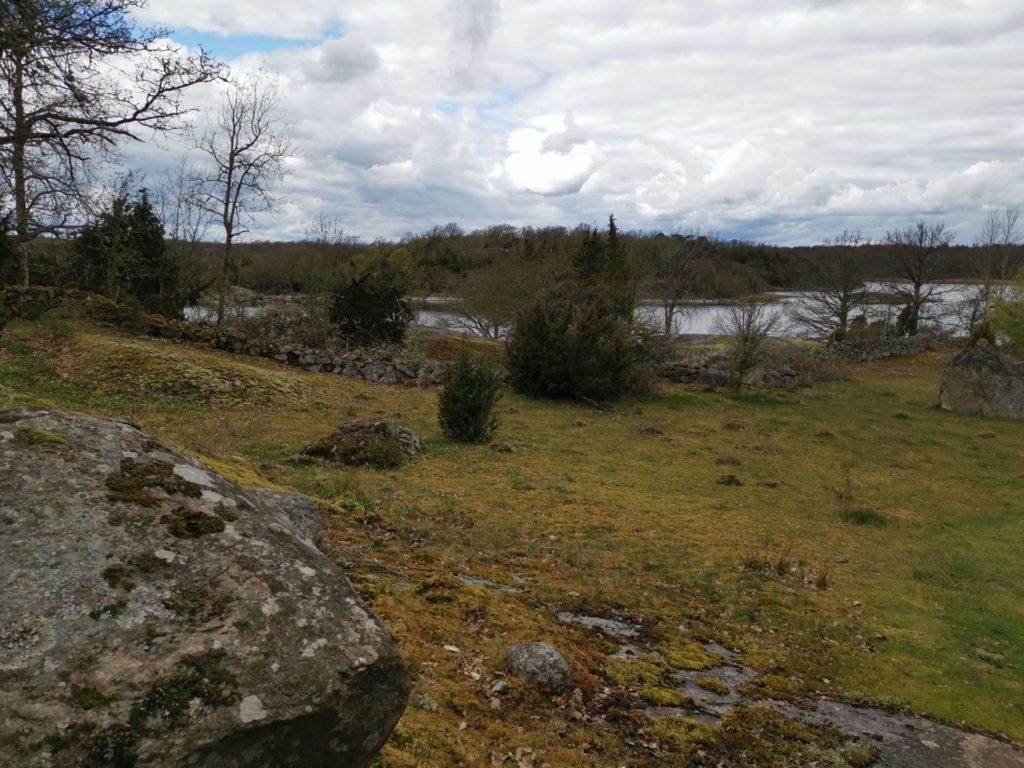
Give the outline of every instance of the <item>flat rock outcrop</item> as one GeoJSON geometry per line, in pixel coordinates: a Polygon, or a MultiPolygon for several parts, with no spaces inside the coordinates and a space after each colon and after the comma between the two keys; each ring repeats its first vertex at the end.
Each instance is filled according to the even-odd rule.
{"type": "Polygon", "coordinates": [[[970,414],[1017,419],[1024,419],[1024,363],[1014,363],[987,342],[981,341],[958,354],[948,365],[943,374],[937,403],[943,409],[970,414]]]}
{"type": "Polygon", "coordinates": [[[0,766],[192,766],[200,768],[255,768],[259,766],[366,766],[388,737],[405,707],[409,686],[406,669],[388,632],[357,598],[348,582],[313,544],[321,530],[315,507],[302,496],[243,488],[152,439],[130,424],[57,411],[0,411],[0,663],[0,766]]]}

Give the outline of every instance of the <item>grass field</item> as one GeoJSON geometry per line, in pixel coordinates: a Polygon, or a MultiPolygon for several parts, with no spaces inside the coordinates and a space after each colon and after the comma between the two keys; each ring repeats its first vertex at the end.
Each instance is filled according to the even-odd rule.
{"type": "Polygon", "coordinates": [[[853,367],[848,379],[790,393],[749,393],[737,398],[672,386],[601,412],[564,402],[536,401],[506,394],[499,406],[501,423],[494,445],[462,445],[442,439],[436,420],[436,391],[375,385],[67,323],[10,325],[0,341],[0,407],[53,406],[130,419],[158,437],[244,482],[293,488],[323,500],[328,528],[326,549],[396,635],[414,676],[411,706],[379,761],[382,766],[517,765],[644,765],[650,742],[674,740],[680,755],[693,754],[706,733],[669,734],[622,704],[633,692],[606,657],[618,644],[555,620],[560,609],[630,619],[665,656],[693,654],[693,640],[715,640],[737,648],[783,692],[821,691],[915,710],[1024,740],[1024,423],[960,416],[932,407],[948,352],[853,367]],[[289,456],[339,423],[369,416],[394,416],[423,436],[426,452],[403,467],[386,471],[288,464],[289,456]],[[579,693],[554,700],[522,684],[499,699],[487,691],[503,671],[506,646],[537,638],[552,641],[569,656],[579,693]],[[525,590],[514,594],[462,583],[461,574],[525,590]]]}

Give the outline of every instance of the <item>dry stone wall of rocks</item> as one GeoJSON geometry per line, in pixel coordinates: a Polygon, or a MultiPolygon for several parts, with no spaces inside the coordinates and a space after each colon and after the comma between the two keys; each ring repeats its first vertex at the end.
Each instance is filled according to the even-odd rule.
{"type": "Polygon", "coordinates": [[[171,320],[158,315],[148,315],[126,305],[116,303],[104,297],[77,290],[32,286],[9,286],[0,293],[1,317],[15,317],[34,320],[46,313],[64,307],[75,306],[90,317],[120,326],[131,326],[156,337],[200,344],[231,353],[268,358],[309,371],[336,374],[378,383],[401,385],[433,386],[440,384],[445,364],[399,347],[358,348],[346,350],[330,350],[278,344],[250,338],[210,325],[171,320]]]}

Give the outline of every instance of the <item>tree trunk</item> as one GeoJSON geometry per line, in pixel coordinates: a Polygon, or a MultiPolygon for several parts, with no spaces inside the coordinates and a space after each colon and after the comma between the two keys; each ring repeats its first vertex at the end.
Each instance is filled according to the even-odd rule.
{"type": "Polygon", "coordinates": [[[664,316],[664,321],[665,337],[672,337],[673,324],[673,320],[675,313],[675,303],[663,302],[664,316]]]}
{"type": "Polygon", "coordinates": [[[229,273],[232,261],[232,235],[228,233],[225,239],[223,261],[219,289],[217,313],[217,326],[222,325],[225,311],[226,296],[229,280],[229,273]]]}
{"type": "Polygon", "coordinates": [[[30,227],[26,183],[26,149],[28,128],[24,108],[24,96],[23,61],[19,57],[15,63],[15,69],[12,98],[15,115],[15,125],[13,133],[12,154],[12,163],[14,175],[15,217],[15,229],[21,281],[27,287],[30,283],[30,268],[27,244],[30,236],[30,227]]]}

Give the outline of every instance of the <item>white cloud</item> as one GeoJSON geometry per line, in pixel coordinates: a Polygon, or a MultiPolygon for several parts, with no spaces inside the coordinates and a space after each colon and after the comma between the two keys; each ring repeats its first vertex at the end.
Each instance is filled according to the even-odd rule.
{"type": "MultiPolygon", "coordinates": [[[[874,237],[901,220],[932,214],[957,223],[962,241],[971,241],[987,206],[1024,203],[1024,135],[1018,95],[1024,90],[1024,9],[1018,0],[699,0],[683,3],[637,0],[627,5],[593,0],[422,0],[352,0],[344,4],[314,0],[286,9],[277,0],[159,0],[146,9],[147,21],[193,30],[295,39],[296,44],[246,55],[232,64],[251,69],[261,60],[286,83],[288,116],[304,154],[286,185],[290,206],[263,222],[259,237],[300,234],[306,221],[323,209],[361,236],[393,235],[453,220],[469,227],[502,221],[525,224],[600,222],[613,211],[623,226],[645,228],[702,225],[726,234],[793,242],[818,240],[849,224],[874,237]]],[[[147,149],[144,163],[158,162],[147,149]]]]}
{"type": "Polygon", "coordinates": [[[375,49],[365,42],[352,37],[341,37],[327,40],[315,49],[303,70],[310,80],[320,83],[331,83],[338,84],[348,82],[373,72],[380,64],[380,59],[375,49]]]}

